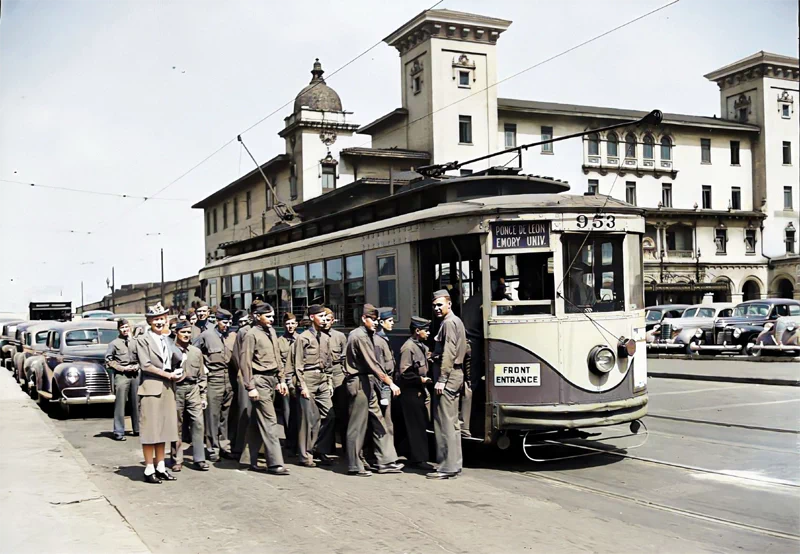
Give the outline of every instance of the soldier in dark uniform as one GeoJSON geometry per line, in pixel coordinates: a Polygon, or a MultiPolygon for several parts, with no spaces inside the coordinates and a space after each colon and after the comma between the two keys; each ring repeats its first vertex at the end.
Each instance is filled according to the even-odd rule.
{"type": "Polygon", "coordinates": [[[290,455],[297,455],[297,444],[300,427],[301,414],[294,371],[294,345],[298,335],[296,331],[298,324],[295,314],[285,313],[283,319],[284,334],[278,339],[281,358],[284,367],[285,383],[289,390],[289,395],[281,396],[276,399],[278,415],[284,426],[285,446],[290,455]]]}
{"type": "Polygon", "coordinates": [[[230,416],[228,420],[228,430],[232,457],[237,459],[237,453],[241,454],[242,448],[236,448],[240,444],[244,444],[244,437],[239,437],[239,417],[242,412],[249,413],[246,390],[242,399],[242,388],[239,382],[238,374],[239,374],[238,362],[242,339],[251,326],[250,313],[245,310],[237,310],[232,318],[235,331],[235,338],[229,368],[229,377],[233,394],[233,398],[230,410],[230,416]]]}
{"type": "Polygon", "coordinates": [[[310,306],[307,311],[313,325],[298,337],[295,343],[295,372],[298,383],[303,422],[301,423],[298,441],[300,464],[309,467],[314,467],[313,453],[324,463],[332,463],[328,456],[332,450],[334,438],[334,415],[332,401],[331,376],[332,364],[329,346],[329,336],[323,330],[326,325],[327,318],[322,306],[315,304],[310,306]]]}
{"type": "Polygon", "coordinates": [[[397,457],[392,436],[387,430],[385,421],[381,412],[371,379],[373,377],[388,385],[395,396],[400,395],[400,389],[384,371],[377,358],[374,335],[378,322],[378,310],[370,304],[365,304],[363,310],[362,325],[349,333],[345,354],[346,383],[349,399],[349,417],[346,447],[349,475],[371,476],[372,472],[365,469],[360,455],[368,425],[370,427],[377,458],[379,473],[400,473],[404,465],[396,463],[397,457]]]}
{"type": "Polygon", "coordinates": [[[105,358],[105,366],[114,372],[115,404],[113,426],[113,439],[119,441],[125,441],[125,410],[126,402],[130,403],[132,431],[134,436],[139,436],[139,406],[138,397],[139,367],[135,357],[135,341],[131,336],[131,325],[126,319],[120,319],[117,323],[119,337],[113,340],[108,346],[105,358]]]}
{"type": "Polygon", "coordinates": [[[348,336],[333,327],[336,321],[333,311],[326,307],[325,312],[327,317],[325,331],[329,336],[329,341],[332,364],[333,405],[335,416],[335,428],[341,442],[343,452],[346,442],[348,415],[348,399],[347,390],[344,385],[345,379],[345,352],[348,336]]]}
{"type": "MultiPolygon", "coordinates": [[[[380,340],[376,338],[375,342],[380,354],[379,360],[384,370],[387,375],[394,376],[396,369],[396,365],[394,355],[386,331],[393,331],[395,310],[391,307],[381,307],[379,310],[379,327],[375,334],[380,340]]],[[[392,394],[390,389],[384,384],[379,384],[379,392],[380,396],[379,403],[385,419],[388,432],[394,436],[394,427],[392,419],[392,394]]]]}
{"type": "MultiPolygon", "coordinates": [[[[201,301],[195,311],[196,320],[194,321],[192,329],[192,341],[194,342],[198,338],[200,334],[206,330],[210,313],[210,309],[206,303],[201,301]]],[[[191,314],[190,319],[191,321],[191,314]]]]}
{"type": "Polygon", "coordinates": [[[411,466],[430,470],[427,429],[429,424],[429,394],[427,389],[432,381],[429,375],[429,365],[430,351],[424,343],[427,340],[431,321],[414,315],[411,319],[410,331],[411,335],[400,349],[400,361],[397,376],[397,381],[402,393],[399,398],[406,434],[407,458],[411,466]]]}
{"type": "Polygon", "coordinates": [[[190,344],[191,336],[191,324],[185,320],[177,323],[175,344],[177,357],[175,365],[183,369],[183,376],[175,385],[175,395],[177,411],[178,435],[178,440],[172,444],[173,471],[177,472],[181,471],[184,458],[182,443],[182,432],[184,424],[184,416],[188,416],[187,422],[191,435],[193,461],[196,468],[203,471],[209,470],[209,466],[205,459],[204,428],[204,419],[203,414],[207,404],[206,392],[207,384],[207,379],[202,352],[196,347],[190,344]]]}
{"type": "Polygon", "coordinates": [[[218,461],[221,453],[226,457],[231,457],[230,446],[228,435],[228,419],[233,397],[229,374],[229,366],[236,337],[233,333],[229,333],[229,327],[232,316],[229,311],[219,308],[216,319],[216,325],[207,329],[193,341],[194,346],[200,349],[204,357],[204,364],[208,372],[208,386],[207,391],[208,405],[205,411],[205,429],[207,445],[210,451],[209,460],[213,462],[218,461]]]}
{"type": "MultiPolygon", "coordinates": [[[[483,324],[481,274],[476,272],[474,279],[475,286],[472,296],[465,302],[461,313],[469,348],[465,363],[465,379],[460,409],[461,433],[463,437],[471,437],[470,426],[474,391],[481,392],[478,388],[483,371],[483,324]]],[[[483,395],[480,395],[476,403],[483,399],[483,395]]]]}
{"type": "Polygon", "coordinates": [[[261,303],[255,310],[256,322],[244,338],[239,364],[242,382],[253,405],[253,411],[247,433],[250,459],[250,469],[256,471],[261,469],[257,466],[259,449],[264,445],[267,462],[267,472],[276,475],[287,475],[291,472],[283,466],[283,457],[280,444],[278,423],[274,405],[276,392],[284,396],[288,394],[277,336],[272,326],[275,314],[272,306],[267,303],[261,303]]]}
{"type": "Polygon", "coordinates": [[[439,465],[437,471],[426,475],[431,479],[442,479],[455,478],[462,470],[463,459],[462,454],[459,415],[459,398],[464,379],[463,364],[468,347],[463,323],[452,311],[452,304],[448,290],[439,290],[433,294],[433,307],[436,316],[442,320],[435,339],[434,362],[435,392],[433,400],[434,414],[434,428],[437,446],[437,461],[439,465]]]}

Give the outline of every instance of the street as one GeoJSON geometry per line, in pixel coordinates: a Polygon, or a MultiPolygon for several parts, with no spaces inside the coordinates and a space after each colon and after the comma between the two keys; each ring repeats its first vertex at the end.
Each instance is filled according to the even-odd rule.
{"type": "MultiPolygon", "coordinates": [[[[121,444],[110,440],[110,421],[103,409],[76,412],[72,419],[54,423],[90,463],[92,480],[153,552],[215,552],[253,549],[271,552],[305,552],[313,550],[340,552],[382,551],[391,552],[618,552],[622,550],[668,552],[796,552],[800,545],[800,489],[798,444],[800,391],[797,387],[660,379],[650,379],[650,415],[644,420],[650,434],[644,446],[607,454],[572,447],[550,446],[529,449],[530,454],[548,459],[586,454],[590,455],[538,464],[525,460],[517,443],[504,452],[474,444],[465,445],[465,474],[455,481],[432,482],[415,472],[360,479],[345,475],[345,465],[309,469],[290,464],[292,476],[276,477],[244,471],[231,461],[221,461],[205,474],[186,467],[176,482],[153,486],[142,482],[141,450],[135,437],[121,444]]],[[[634,446],[644,438],[643,430],[638,436],[602,442],[583,440],[576,443],[598,449],[634,446]]],[[[628,429],[603,430],[602,438],[628,429]]]]}

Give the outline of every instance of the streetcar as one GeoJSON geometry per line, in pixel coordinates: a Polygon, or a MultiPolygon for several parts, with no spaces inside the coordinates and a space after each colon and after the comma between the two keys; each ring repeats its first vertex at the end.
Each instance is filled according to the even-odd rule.
{"type": "Polygon", "coordinates": [[[306,213],[304,222],[281,226],[263,236],[228,245],[225,258],[211,262],[199,272],[208,300],[230,309],[244,309],[257,294],[276,307],[278,323],[288,311],[301,318],[308,305],[320,302],[331,308],[344,332],[359,325],[363,303],[396,307],[395,330],[390,339],[396,352],[407,336],[411,315],[432,318],[432,292],[445,287],[450,291],[454,312],[465,320],[478,313],[478,338],[472,347],[472,410],[469,427],[472,437],[506,449],[514,436],[563,432],[628,423],[633,430],[647,411],[648,400],[641,242],[645,227],[643,210],[607,196],[569,194],[569,184],[557,180],[518,174],[520,170],[496,167],[469,175],[424,177],[404,185],[391,195],[353,205],[357,182],[325,194],[325,206],[306,213]],[[338,210],[338,198],[352,199],[338,210]]]}

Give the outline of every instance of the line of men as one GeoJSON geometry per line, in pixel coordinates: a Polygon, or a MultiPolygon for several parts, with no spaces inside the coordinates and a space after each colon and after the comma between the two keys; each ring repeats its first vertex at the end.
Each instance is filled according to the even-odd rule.
{"type": "MultiPolygon", "coordinates": [[[[316,304],[307,309],[310,326],[299,334],[295,315],[284,315],[284,334],[279,338],[274,327],[275,308],[259,299],[253,302],[249,313],[237,312],[238,332],[230,332],[232,313],[217,309],[215,325],[208,325],[209,309],[204,305],[197,309],[197,322],[177,321],[167,348],[173,352],[170,372],[180,372],[179,379],[172,375],[165,382],[175,401],[174,433],[163,433],[166,442],[172,443],[173,471],[180,471],[183,464],[182,437],[191,434],[193,461],[196,469],[209,470],[204,454],[208,448],[210,462],[223,457],[241,460],[247,447],[249,469],[276,475],[288,475],[281,444],[305,466],[331,465],[338,432],[351,475],[368,476],[377,473],[400,473],[405,466],[398,462],[391,411],[392,397],[396,397],[402,409],[403,437],[398,440],[407,454],[408,464],[430,471],[427,430],[430,410],[433,414],[438,468],[426,475],[432,479],[455,479],[462,471],[459,399],[464,381],[464,363],[469,349],[463,323],[453,312],[448,290],[434,292],[433,309],[440,322],[433,353],[425,346],[431,322],[417,316],[411,317],[410,336],[401,349],[397,365],[386,332],[393,330],[394,309],[364,305],[360,326],[346,335],[333,327],[336,321],[332,310],[316,304]],[[263,448],[266,465],[259,466],[259,453],[263,448]]],[[[150,330],[142,337],[131,339],[128,322],[119,322],[120,337],[110,344],[106,364],[115,371],[119,412],[115,410],[114,436],[124,436],[124,406],[127,398],[135,408],[135,371],[146,377],[140,356],[149,336],[166,335],[170,329],[156,324],[161,306],[148,309],[147,319],[150,330]]],[[[153,457],[154,472],[145,471],[145,481],[152,482],[176,479],[163,465],[163,446],[151,454],[142,438],[144,454],[153,457]]],[[[140,422],[132,408],[132,424],[135,435],[140,422]]]]}

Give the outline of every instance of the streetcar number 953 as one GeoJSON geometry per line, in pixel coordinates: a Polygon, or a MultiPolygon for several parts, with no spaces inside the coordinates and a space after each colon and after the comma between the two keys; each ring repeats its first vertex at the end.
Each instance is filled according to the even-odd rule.
{"type": "Polygon", "coordinates": [[[585,229],[590,227],[594,229],[599,229],[604,228],[611,229],[616,227],[616,220],[614,215],[597,214],[591,217],[584,215],[579,215],[577,218],[577,228],[581,229],[585,229]]]}

